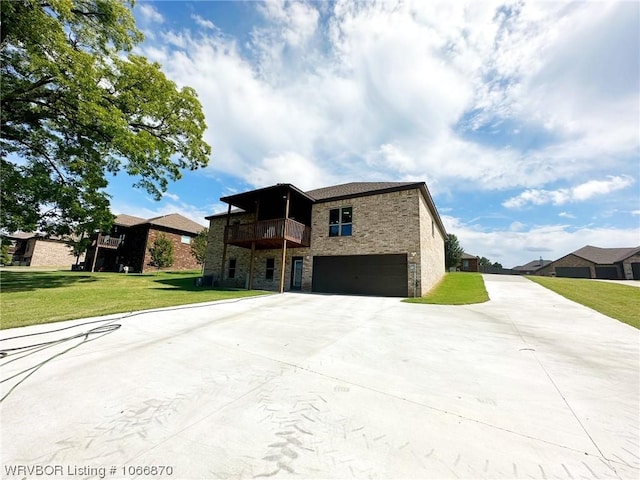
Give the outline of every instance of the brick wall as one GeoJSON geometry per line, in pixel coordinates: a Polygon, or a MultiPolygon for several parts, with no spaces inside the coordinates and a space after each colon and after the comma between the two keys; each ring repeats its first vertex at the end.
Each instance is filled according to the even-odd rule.
{"type": "Polygon", "coordinates": [[[142,271],[149,271],[157,268],[151,265],[152,260],[149,250],[158,236],[162,233],[170,240],[173,245],[174,262],[172,266],[164,270],[184,270],[199,269],[200,267],[191,253],[190,244],[182,243],[182,235],[189,236],[192,242],[195,235],[177,232],[169,230],[150,228],[148,234],[142,271]]]}
{"type": "Polygon", "coordinates": [[[416,292],[416,296],[423,296],[437,284],[445,273],[445,261],[444,238],[443,234],[438,227],[424,197],[418,193],[420,214],[420,263],[419,278],[421,279],[416,292]]]}
{"type": "Polygon", "coordinates": [[[546,266],[536,271],[536,275],[540,275],[549,276],[555,273],[555,267],[589,267],[591,272],[591,278],[596,278],[594,263],[572,254],[569,255],[557,260],[546,266]]]}
{"type": "MultiPolygon", "coordinates": [[[[30,266],[47,266],[66,267],[70,268],[71,265],[76,263],[76,258],[72,253],[72,251],[66,243],[48,240],[38,239],[30,239],[26,254],[31,253],[30,266]]],[[[84,253],[79,260],[80,262],[84,261],[84,253]]]]}
{"type": "Polygon", "coordinates": [[[640,252],[626,259],[622,262],[623,276],[622,278],[629,280],[633,280],[633,276],[632,265],[634,263],[640,263],[640,252]]]}

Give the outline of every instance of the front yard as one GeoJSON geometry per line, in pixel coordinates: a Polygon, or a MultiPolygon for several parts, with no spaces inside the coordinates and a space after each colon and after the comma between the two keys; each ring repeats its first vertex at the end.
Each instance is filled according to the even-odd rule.
{"type": "Polygon", "coordinates": [[[530,280],[543,286],[571,300],[593,309],[603,314],[640,329],[640,290],[636,287],[584,279],[563,278],[536,276],[527,276],[530,280]]]}
{"type": "Polygon", "coordinates": [[[0,272],[0,325],[2,329],[124,312],[258,295],[268,292],[240,290],[217,290],[210,287],[194,287],[194,279],[200,276],[198,271],[138,274],[97,273],[62,271],[7,271],[0,272]]]}
{"type": "Polygon", "coordinates": [[[448,272],[436,286],[423,297],[405,299],[409,303],[439,304],[442,305],[461,305],[488,302],[489,298],[481,274],[468,272],[448,272]]]}

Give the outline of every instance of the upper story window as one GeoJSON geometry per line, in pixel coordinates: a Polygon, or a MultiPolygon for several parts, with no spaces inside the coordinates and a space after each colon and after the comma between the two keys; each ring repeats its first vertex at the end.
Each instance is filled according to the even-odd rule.
{"type": "Polygon", "coordinates": [[[190,244],[191,242],[191,237],[186,235],[182,235],[181,238],[181,243],[186,244],[190,244]]]}
{"type": "Polygon", "coordinates": [[[329,213],[329,237],[342,236],[352,236],[352,207],[340,207],[342,208],[331,209],[329,213]]]}

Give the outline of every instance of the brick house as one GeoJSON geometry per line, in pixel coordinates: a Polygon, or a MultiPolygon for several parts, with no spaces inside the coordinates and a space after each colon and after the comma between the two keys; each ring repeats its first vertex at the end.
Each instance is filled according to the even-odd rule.
{"type": "Polygon", "coordinates": [[[130,272],[144,272],[150,269],[156,270],[152,265],[149,249],[153,244],[156,238],[162,233],[172,242],[174,249],[174,264],[168,269],[175,270],[183,270],[196,269],[200,267],[192,255],[190,245],[193,240],[205,227],[179,214],[174,213],[162,216],[146,219],[123,214],[117,216],[109,233],[100,233],[94,237],[86,255],[85,270],[90,271],[121,271],[126,265],[130,272]]]}
{"type": "Polygon", "coordinates": [[[563,277],[580,278],[615,279],[640,280],[640,247],[618,248],[602,248],[591,246],[585,246],[539,269],[535,273],[539,275],[563,277]]]}
{"type": "Polygon", "coordinates": [[[460,271],[471,272],[480,272],[479,265],[479,257],[464,252],[461,256],[459,268],[460,268],[460,271]]]}
{"type": "Polygon", "coordinates": [[[84,261],[84,254],[77,259],[73,254],[65,238],[53,236],[49,237],[39,233],[16,232],[14,234],[3,236],[12,242],[8,250],[12,257],[12,265],[39,267],[69,267],[77,261],[84,261]]]}
{"type": "Polygon", "coordinates": [[[425,182],[357,182],[303,192],[292,184],[280,184],[221,198],[228,206],[228,212],[207,217],[210,223],[205,272],[217,284],[279,291],[298,290],[325,293],[360,294],[395,296],[421,296],[436,284],[444,273],[444,240],[446,232],[425,182]]]}
{"type": "Polygon", "coordinates": [[[539,259],[533,260],[523,265],[516,266],[511,269],[514,274],[526,275],[530,275],[537,274],[540,269],[550,264],[552,260],[544,260],[541,258],[539,259]]]}

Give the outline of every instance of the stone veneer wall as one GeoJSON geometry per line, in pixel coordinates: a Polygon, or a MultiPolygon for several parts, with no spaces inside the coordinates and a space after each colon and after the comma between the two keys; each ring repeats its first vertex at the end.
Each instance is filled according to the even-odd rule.
{"type": "Polygon", "coordinates": [[[555,274],[555,267],[590,267],[591,278],[595,278],[595,267],[593,262],[582,258],[572,254],[569,255],[557,260],[546,266],[536,271],[536,275],[551,276],[549,275],[555,274]]]}
{"type": "MultiPolygon", "coordinates": [[[[76,262],[76,258],[72,253],[72,251],[66,243],[62,242],[41,239],[30,239],[27,249],[27,254],[31,252],[30,266],[52,266],[69,267],[76,262]]],[[[84,261],[84,253],[79,260],[80,262],[84,261]]]]}

